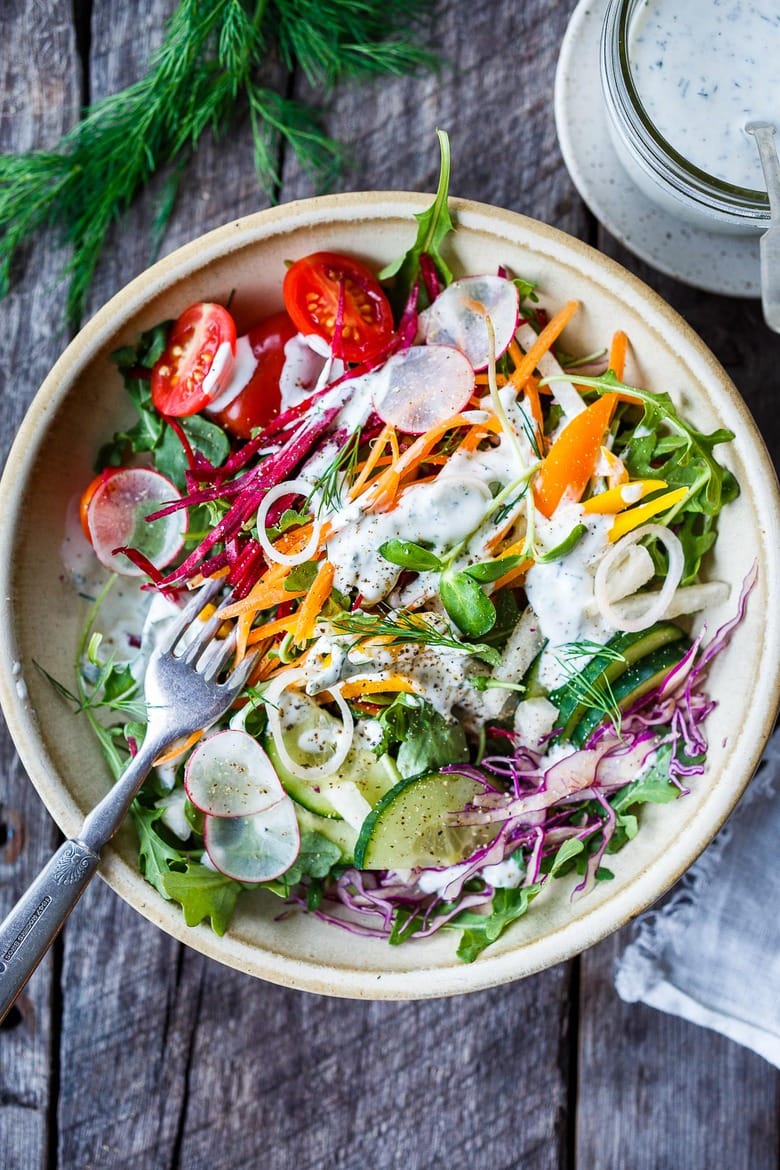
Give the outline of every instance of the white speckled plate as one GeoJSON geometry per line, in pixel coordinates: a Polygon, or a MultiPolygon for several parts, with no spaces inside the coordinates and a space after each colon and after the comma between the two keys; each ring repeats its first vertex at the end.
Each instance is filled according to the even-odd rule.
{"type": "MultiPolygon", "coordinates": [[[[636,376],[649,389],[670,391],[699,429],[730,428],[737,438],[722,454],[742,484],[741,497],[725,510],[708,573],[731,586],[731,598],[706,616],[712,631],[733,614],[743,579],[755,561],[760,573],[746,619],[710,671],[709,689],[718,704],[709,721],[710,750],[707,770],[683,800],[643,809],[641,833],[609,862],[616,880],[599,883],[589,896],[572,902],[572,878],[552,882],[527,914],[470,966],[458,962],[452,932],[398,947],[348,934],[315,918],[297,914],[280,923],[280,902],[265,891],[248,894],[222,939],[204,925],[188,929],[177,906],[165,901],[142,878],[137,867],[137,842],[131,827],[124,828],[106,852],[101,874],[118,893],[159,927],[216,960],[277,983],[326,994],[367,998],[420,998],[476,990],[526,976],[588,947],[647,907],[681,875],[719,829],[747,783],[772,727],[780,686],[780,556],[780,502],[769,456],[744,403],[722,368],[686,323],[640,280],[583,243],[536,221],[486,205],[452,200],[459,228],[447,247],[452,267],[461,273],[494,271],[503,263],[536,283],[547,310],[575,297],[582,305],[564,335],[570,352],[593,352],[608,343],[616,327],[629,333],[636,376]]],[[[380,267],[406,250],[415,237],[414,214],[429,205],[430,195],[370,192],[307,200],[271,209],[226,225],[182,248],[134,280],[95,315],[67,349],[38,392],[14,444],[0,486],[0,702],[23,765],[65,835],[77,834],[83,817],[110,785],[110,776],[86,721],[75,716],[34,665],[69,684],[87,606],[66,577],[59,556],[68,498],[91,479],[95,452],[114,430],[130,421],[126,394],[109,354],[161,319],[176,317],[195,300],[231,300],[239,328],[280,307],[284,262],[320,249],[351,252],[380,267]]]]}
{"type": "Polygon", "coordinates": [[[587,206],[612,235],[631,251],[657,269],[685,283],[706,291],[740,297],[760,297],[759,238],[704,231],[675,219],[640,193],[621,166],[610,137],[600,83],[599,42],[608,0],[581,0],[573,13],[562,44],[555,81],[555,119],[561,151],[570,176],[587,206]]]}

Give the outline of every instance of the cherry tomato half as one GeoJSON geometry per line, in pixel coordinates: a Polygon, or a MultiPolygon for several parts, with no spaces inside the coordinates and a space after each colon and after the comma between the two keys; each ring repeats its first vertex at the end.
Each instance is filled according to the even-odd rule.
{"type": "Polygon", "coordinates": [[[344,313],[342,335],[343,355],[347,361],[356,362],[368,359],[379,353],[391,338],[394,326],[391,307],[375,276],[359,261],[329,252],[316,252],[293,263],[286,273],[283,288],[285,307],[298,329],[305,334],[313,333],[329,341],[333,340],[340,288],[344,287],[344,313]]]}
{"type": "Polygon", "coordinates": [[[216,422],[238,438],[249,439],[255,428],[264,427],[278,414],[280,407],[280,379],[285,360],[284,348],[288,341],[297,334],[296,326],[286,312],[282,311],[262,320],[248,331],[247,337],[258,364],[249,381],[236,397],[222,410],[211,415],[216,422]]]}
{"type": "Polygon", "coordinates": [[[236,327],[230,313],[219,304],[197,303],[188,308],[174,324],[165,351],[153,368],[151,380],[152,401],[160,413],[177,417],[192,415],[200,411],[226,387],[232,373],[236,346],[236,327]]]}

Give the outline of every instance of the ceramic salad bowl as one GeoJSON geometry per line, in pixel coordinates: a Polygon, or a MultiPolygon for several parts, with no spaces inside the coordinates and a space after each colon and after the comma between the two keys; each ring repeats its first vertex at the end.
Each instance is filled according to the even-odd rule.
{"type": "MultiPolygon", "coordinates": [[[[750,778],[773,723],[780,685],[779,528],[780,508],[774,471],[754,422],[726,373],[683,320],[637,279],[584,244],[534,220],[479,204],[451,200],[458,228],[446,247],[453,268],[462,273],[494,272],[503,264],[537,285],[542,305],[554,308],[575,297],[582,307],[565,334],[576,352],[591,353],[607,345],[616,328],[630,337],[636,376],[647,390],[667,390],[702,432],[725,426],[737,437],[718,453],[740,482],[741,495],[722,512],[717,543],[706,576],[730,584],[730,599],[705,614],[710,632],[733,616],[742,583],[755,561],[759,571],[746,616],[710,670],[707,691],[718,703],[706,726],[710,745],[705,775],[694,778],[689,795],[670,804],[643,807],[640,834],[609,861],[615,879],[598,883],[585,897],[572,899],[573,880],[550,882],[531,910],[471,965],[458,961],[450,932],[400,947],[346,933],[311,916],[295,913],[279,922],[280,902],[262,890],[244,897],[227,933],[220,938],[205,925],[188,929],[178,906],[160,898],[138,873],[134,832],[126,826],[104,857],[101,873],[115,891],[155,924],[202,953],[255,976],[312,992],[362,998],[420,998],[476,990],[523,977],[579,953],[634,917],[671,886],[719,830],[750,778]]],[[[90,481],[97,448],[133,414],[109,354],[161,320],[175,318],[192,302],[228,300],[240,328],[280,307],[284,261],[319,249],[350,253],[378,268],[405,251],[416,235],[413,215],[429,205],[425,196],[378,192],[311,199],[262,212],[215,230],[153,266],[114,297],[73,341],[39,390],[17,438],[2,479],[3,517],[0,532],[0,695],[5,716],[27,773],[64,834],[75,835],[84,816],[110,784],[109,773],[87,723],[72,713],[34,664],[68,684],[87,608],[61,566],[60,553],[68,499],[90,481]],[[58,615],[56,623],[40,621],[41,612],[58,615]]]]}

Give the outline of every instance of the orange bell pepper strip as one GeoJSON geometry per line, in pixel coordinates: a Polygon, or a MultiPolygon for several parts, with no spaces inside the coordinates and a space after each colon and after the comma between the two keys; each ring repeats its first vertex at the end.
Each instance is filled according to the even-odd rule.
{"type": "Polygon", "coordinates": [[[551,517],[564,495],[576,502],[580,499],[593,473],[596,459],[615,406],[616,398],[614,394],[605,394],[570,421],[555,441],[543,463],[534,485],[534,495],[537,508],[547,518],[551,517]]]}

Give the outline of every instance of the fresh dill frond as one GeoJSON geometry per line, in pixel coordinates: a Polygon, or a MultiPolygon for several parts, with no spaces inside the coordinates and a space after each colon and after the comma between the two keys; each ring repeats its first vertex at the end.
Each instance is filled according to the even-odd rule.
{"type": "Polygon", "coordinates": [[[318,516],[325,512],[333,512],[341,508],[345,492],[350,488],[356,477],[359,452],[361,441],[361,428],[358,427],[318,477],[314,480],[311,493],[307,498],[306,505],[307,509],[311,509],[313,498],[318,495],[317,512],[318,516]]]}
{"type": "Polygon", "coordinates": [[[387,612],[368,613],[360,611],[339,614],[330,619],[331,626],[340,632],[356,635],[356,642],[374,638],[387,639],[390,645],[414,644],[431,647],[448,648],[475,655],[492,664],[497,664],[501,657],[496,649],[483,643],[464,642],[455,635],[454,631],[437,616],[420,613],[400,612],[387,612]]]}
{"type": "Polygon", "coordinates": [[[621,736],[622,714],[608,678],[602,677],[592,681],[582,667],[582,658],[606,667],[610,662],[625,662],[624,656],[610,647],[588,640],[581,640],[558,646],[556,657],[566,676],[566,684],[573,692],[578,706],[601,713],[612,722],[616,735],[621,736]]]}
{"type": "Polygon", "coordinates": [[[241,109],[247,109],[252,129],[254,158],[259,185],[273,200],[280,186],[279,161],[286,145],[322,190],[333,183],[341,165],[343,149],[324,132],[315,108],[262,84],[263,71],[280,56],[290,73],[300,68],[321,93],[343,78],[416,72],[433,67],[436,59],[420,45],[431,19],[432,0],[406,0],[389,6],[382,0],[219,0],[180,0],[146,73],[136,83],[94,104],[53,149],[0,156],[0,297],[9,290],[14,257],[21,246],[45,226],[57,226],[73,254],[65,272],[71,280],[67,298],[67,319],[74,328],[83,316],[86,299],[107,232],[158,170],[171,168],[162,188],[152,230],[151,255],[159,250],[183,172],[206,129],[218,140],[225,139],[241,109]]]}

